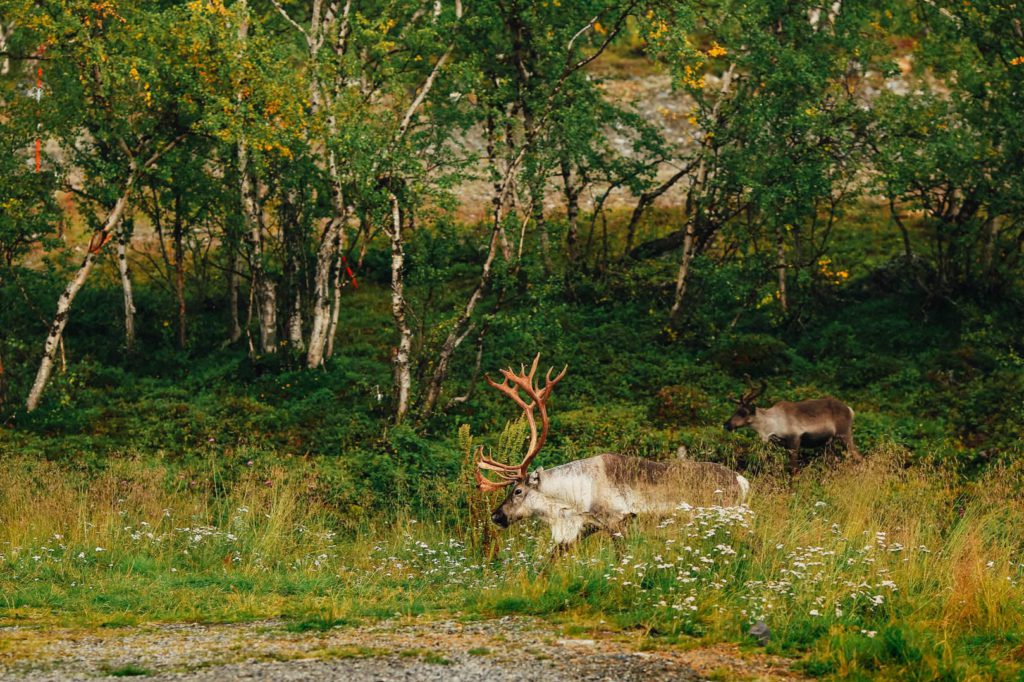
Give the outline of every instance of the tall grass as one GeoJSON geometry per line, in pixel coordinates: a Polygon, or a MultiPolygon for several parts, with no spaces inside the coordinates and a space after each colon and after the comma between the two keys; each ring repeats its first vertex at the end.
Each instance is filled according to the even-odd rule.
{"type": "Polygon", "coordinates": [[[0,619],[9,623],[115,625],[151,620],[230,620],[285,616],[296,627],[322,627],[363,619],[439,612],[480,618],[507,613],[541,614],[596,627],[640,628],[667,641],[686,636],[753,643],[746,629],[760,619],[772,629],[771,650],[799,657],[806,671],[840,676],[879,675],[893,679],[973,678],[998,680],[1020,671],[1024,616],[1022,467],[1003,467],[970,484],[943,469],[904,466],[904,451],[882,444],[863,465],[808,468],[793,482],[768,474],[756,478],[750,509],[684,508],[669,519],[635,527],[621,553],[594,537],[548,570],[539,569],[548,546],[545,529],[527,525],[497,537],[497,552],[480,539],[486,504],[465,495],[467,480],[436,483],[434,512],[415,518],[400,510],[378,519],[345,520],[319,498],[316,476],[299,465],[246,471],[228,483],[218,480],[215,466],[202,484],[157,461],[119,460],[95,478],[37,460],[6,460],[0,486],[0,619]]]}

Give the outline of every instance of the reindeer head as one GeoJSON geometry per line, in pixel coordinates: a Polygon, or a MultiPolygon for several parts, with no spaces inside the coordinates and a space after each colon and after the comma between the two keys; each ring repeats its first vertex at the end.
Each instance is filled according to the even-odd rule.
{"type": "Polygon", "coordinates": [[[766,383],[762,380],[757,388],[753,387],[749,377],[750,376],[746,376],[747,388],[739,397],[737,401],[737,407],[733,415],[725,423],[723,428],[727,431],[732,431],[749,425],[753,419],[757,409],[753,402],[764,393],[766,389],[766,383]]]}
{"type": "Polygon", "coordinates": [[[512,486],[504,501],[492,514],[493,523],[507,528],[511,523],[531,515],[534,503],[539,502],[537,490],[540,479],[540,471],[529,473],[529,466],[542,447],[546,439],[549,425],[546,404],[553,388],[566,375],[567,367],[552,379],[553,368],[548,370],[543,388],[536,385],[535,376],[540,356],[538,352],[527,374],[524,365],[518,374],[510,368],[500,370],[504,380],[499,383],[484,375],[488,384],[508,396],[523,410],[529,430],[529,443],[525,457],[519,465],[508,465],[500,463],[485,455],[483,445],[476,450],[477,463],[476,480],[480,490],[491,491],[512,486]],[[493,471],[500,480],[494,481],[484,477],[483,471],[493,471]],[[537,419],[538,415],[541,426],[538,434],[537,419]],[[521,389],[529,402],[520,395],[521,389]]]}

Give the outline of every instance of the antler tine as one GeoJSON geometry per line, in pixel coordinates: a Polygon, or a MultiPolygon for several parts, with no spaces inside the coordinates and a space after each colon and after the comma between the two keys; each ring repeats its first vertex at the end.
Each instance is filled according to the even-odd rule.
{"type": "Polygon", "coordinates": [[[750,401],[754,390],[753,383],[748,373],[744,373],[743,377],[746,388],[741,393],[737,404],[744,404],[750,401]]]}
{"type": "Polygon", "coordinates": [[[518,468],[501,464],[484,455],[484,445],[479,445],[476,450],[477,468],[475,475],[479,490],[492,491],[506,487],[519,479],[519,472],[518,468]],[[481,470],[494,471],[499,477],[501,481],[493,481],[483,476],[481,470]]]}
{"type": "Polygon", "coordinates": [[[531,386],[538,366],[540,357],[539,351],[535,356],[531,364],[530,372],[527,376],[530,381],[531,386]]]}
{"type": "Polygon", "coordinates": [[[759,382],[759,387],[754,391],[750,397],[751,401],[757,398],[764,394],[767,388],[767,382],[762,379],[759,382]]]}
{"type": "MultiPolygon", "coordinates": [[[[532,404],[538,406],[541,423],[541,431],[538,437],[531,440],[531,445],[523,465],[525,471],[531,461],[541,449],[546,441],[549,425],[546,403],[554,387],[567,373],[568,365],[552,380],[551,373],[555,370],[551,367],[546,374],[544,388],[540,389],[531,381],[523,387],[532,400],[532,404]]],[[[534,361],[534,370],[539,360],[539,353],[534,361]]]]}
{"type": "Polygon", "coordinates": [[[747,389],[741,394],[739,401],[740,404],[749,404],[762,395],[767,390],[767,383],[763,380],[759,380],[759,385],[755,387],[753,381],[749,375],[750,374],[744,374],[744,379],[747,385],[747,389]]]}
{"type": "Polygon", "coordinates": [[[520,385],[517,380],[517,376],[511,368],[500,370],[504,379],[500,382],[493,380],[489,375],[485,374],[485,379],[489,385],[510,397],[519,407],[526,410],[531,408],[522,398],[517,391],[520,385]]]}
{"type": "Polygon", "coordinates": [[[549,369],[545,377],[545,385],[541,395],[545,400],[550,394],[555,385],[566,375],[568,369],[568,365],[565,365],[560,373],[553,379],[551,378],[551,374],[554,370],[553,366],[549,369]]]}
{"type": "Polygon", "coordinates": [[[483,491],[488,492],[502,489],[513,483],[513,479],[498,483],[488,480],[477,469],[475,476],[478,488],[483,491]]]}
{"type": "Polygon", "coordinates": [[[480,453],[477,464],[478,468],[495,472],[500,475],[507,474],[517,474],[520,469],[516,466],[506,465],[498,462],[489,457],[484,456],[480,453]]]}

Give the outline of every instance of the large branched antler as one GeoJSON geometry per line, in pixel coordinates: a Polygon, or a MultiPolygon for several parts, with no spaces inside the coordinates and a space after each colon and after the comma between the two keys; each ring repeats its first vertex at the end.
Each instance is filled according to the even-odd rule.
{"type": "Polygon", "coordinates": [[[767,385],[764,380],[759,380],[759,386],[754,387],[753,382],[748,374],[744,374],[744,378],[748,388],[739,396],[738,404],[743,405],[749,405],[766,391],[767,385]]]}
{"type": "Polygon", "coordinates": [[[546,403],[554,387],[566,374],[567,366],[556,376],[552,378],[553,367],[546,374],[543,388],[536,385],[535,376],[540,356],[539,352],[535,357],[528,373],[523,365],[517,374],[510,368],[500,370],[504,380],[498,382],[485,375],[488,384],[508,396],[524,411],[530,434],[528,449],[522,462],[517,465],[508,465],[496,461],[491,457],[485,455],[483,446],[478,447],[476,453],[477,463],[476,479],[480,490],[491,491],[505,487],[526,476],[531,463],[543,446],[547,436],[549,424],[546,403]],[[483,476],[482,470],[494,472],[502,480],[494,481],[483,476]],[[540,420],[540,430],[538,434],[537,416],[540,420]],[[525,399],[520,393],[520,389],[526,395],[525,399]]]}

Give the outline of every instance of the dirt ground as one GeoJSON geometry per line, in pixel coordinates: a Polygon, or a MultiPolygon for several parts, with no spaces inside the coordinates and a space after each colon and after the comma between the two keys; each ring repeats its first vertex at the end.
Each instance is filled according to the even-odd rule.
{"type": "Polygon", "coordinates": [[[381,622],[370,626],[343,626],[322,631],[290,632],[280,621],[237,625],[160,625],[83,631],[30,628],[0,628],[0,681],[27,680],[38,681],[88,679],[113,676],[141,679],[290,681],[297,680],[453,680],[523,681],[528,680],[779,680],[800,679],[791,669],[792,661],[755,652],[742,652],[734,645],[699,646],[667,645],[652,648],[648,639],[596,630],[570,636],[543,620],[507,617],[488,621],[381,622]]]}

